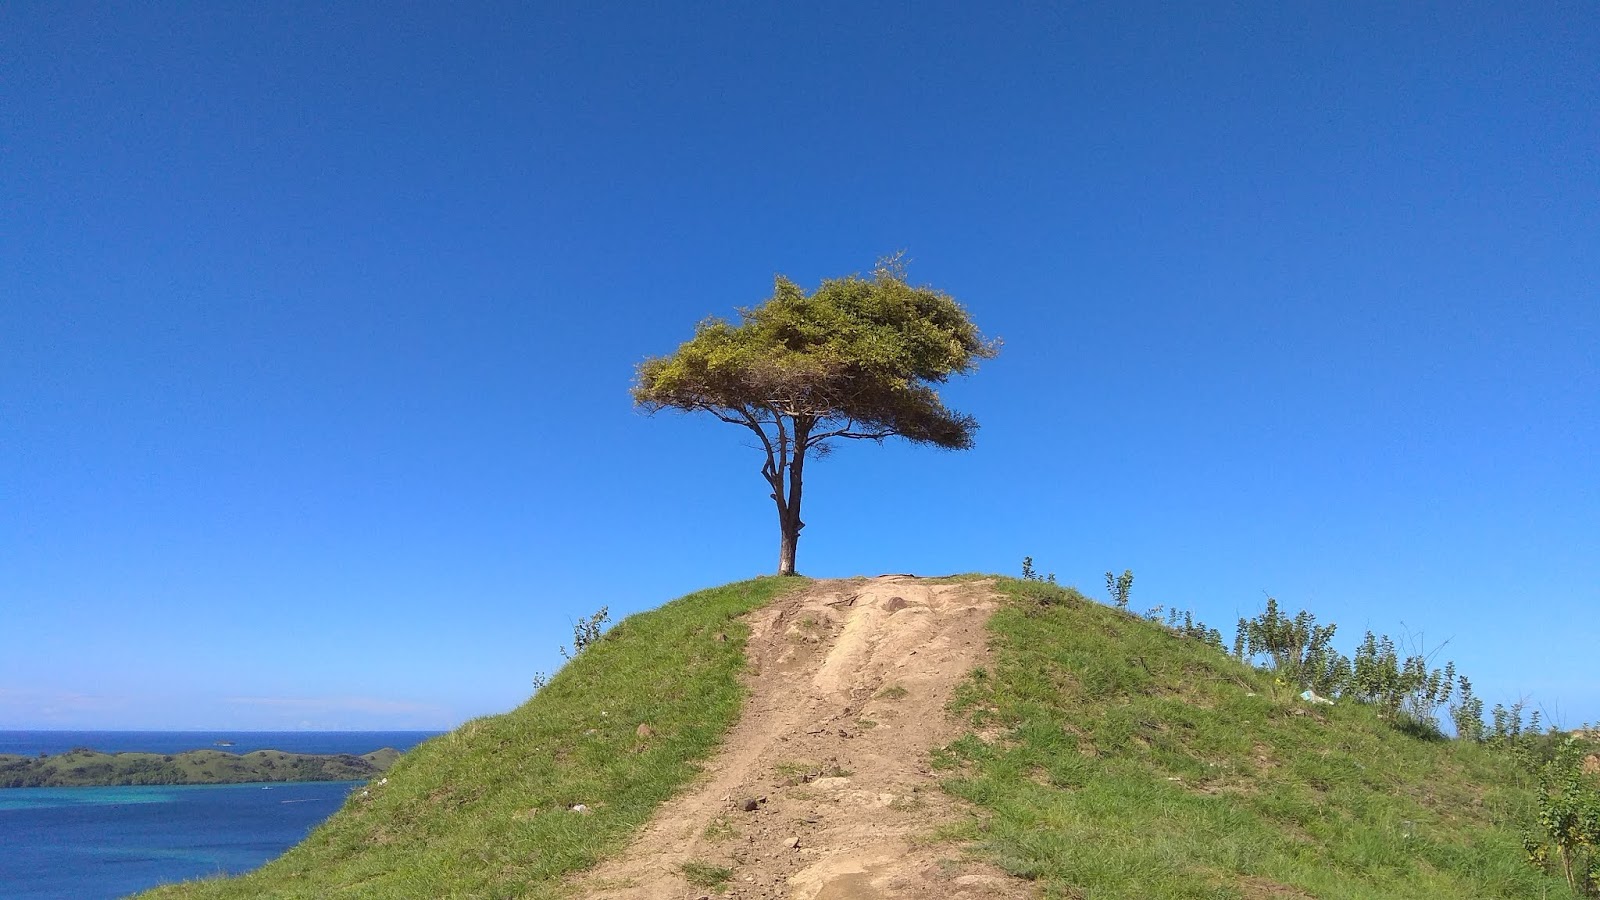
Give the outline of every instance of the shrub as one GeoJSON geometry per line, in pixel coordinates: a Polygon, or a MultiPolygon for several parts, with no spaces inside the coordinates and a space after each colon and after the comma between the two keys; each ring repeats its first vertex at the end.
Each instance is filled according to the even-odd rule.
{"type": "Polygon", "coordinates": [[[1594,784],[1594,777],[1586,775],[1581,768],[1586,746],[1575,736],[1568,736],[1560,745],[1555,755],[1540,768],[1537,819],[1540,831],[1537,837],[1530,833],[1524,833],[1523,842],[1528,861],[1543,870],[1557,863],[1570,888],[1581,896],[1600,897],[1600,792],[1594,784]]]}
{"type": "Polygon", "coordinates": [[[586,647],[599,641],[603,634],[605,625],[609,620],[608,606],[603,606],[589,617],[581,618],[573,625],[573,639],[570,653],[564,646],[559,649],[563,657],[569,660],[581,653],[586,647]]]}
{"type": "Polygon", "coordinates": [[[1327,695],[1340,694],[1349,677],[1350,661],[1332,648],[1331,643],[1337,629],[1335,624],[1318,625],[1314,615],[1304,609],[1291,619],[1281,611],[1276,600],[1269,596],[1264,612],[1251,619],[1240,618],[1234,644],[1234,655],[1245,661],[1265,659],[1275,675],[1286,683],[1327,695]]]}
{"type": "Polygon", "coordinates": [[[1116,576],[1110,571],[1105,572],[1105,579],[1110,600],[1115,607],[1122,610],[1127,610],[1133,579],[1133,572],[1125,569],[1121,576],[1116,576]]]}

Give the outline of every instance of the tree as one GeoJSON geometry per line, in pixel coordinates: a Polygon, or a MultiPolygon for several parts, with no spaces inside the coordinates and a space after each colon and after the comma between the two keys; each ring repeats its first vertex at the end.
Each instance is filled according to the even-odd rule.
{"type": "Polygon", "coordinates": [[[954,374],[966,374],[998,351],[999,341],[986,341],[955,299],[930,287],[909,285],[900,255],[880,260],[869,279],[856,275],[826,280],[811,295],[781,275],[776,278],[772,296],[758,307],[739,310],[739,325],[715,317],[699,323],[694,337],[670,356],[647,359],[638,366],[632,397],[637,406],[651,413],[664,409],[706,413],[754,432],[766,457],[760,473],[770,488],[780,524],[779,575],[794,575],[805,467],[808,456],[825,456],[841,439],[882,441],[891,436],[946,449],[968,449],[978,426],[973,417],[947,409],[934,388],[954,374]]]}

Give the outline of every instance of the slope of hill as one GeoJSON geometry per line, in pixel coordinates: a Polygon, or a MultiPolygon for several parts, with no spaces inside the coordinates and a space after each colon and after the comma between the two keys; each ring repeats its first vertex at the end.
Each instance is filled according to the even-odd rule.
{"type": "Polygon", "coordinates": [[[582,870],[619,848],[661,803],[697,774],[698,765],[737,719],[742,697],[743,642],[748,631],[738,617],[808,583],[800,579],[759,579],[693,594],[621,622],[559,672],[529,701],[511,713],[477,719],[408,751],[388,773],[387,783],[356,791],[339,812],[288,853],[247,876],[164,887],[145,895],[154,898],[335,898],[557,897],[567,874],[582,870]]]}
{"type": "Polygon", "coordinates": [[[1048,896],[1083,898],[1536,898],[1570,896],[1564,883],[1536,872],[1524,862],[1519,832],[1535,810],[1531,778],[1508,754],[1484,746],[1411,736],[1380,720],[1372,708],[1355,703],[1313,704],[1298,699],[1295,690],[1194,639],[1054,586],[1001,579],[1011,599],[991,621],[998,663],[968,680],[957,702],[973,728],[938,755],[951,789],[983,810],[966,831],[1010,872],[1042,883],[1048,896]]]}
{"type": "Polygon", "coordinates": [[[1265,675],[1200,642],[1054,587],[1009,579],[888,577],[835,582],[764,578],[699,593],[624,621],[583,652],[518,711],[473,722],[417,748],[298,847],[251,876],[161,888],[149,897],[416,897],[779,898],[837,900],[926,897],[1193,898],[1563,897],[1567,887],[1525,865],[1518,833],[1534,806],[1531,780],[1504,752],[1403,734],[1359,704],[1311,705],[1265,675]]]}

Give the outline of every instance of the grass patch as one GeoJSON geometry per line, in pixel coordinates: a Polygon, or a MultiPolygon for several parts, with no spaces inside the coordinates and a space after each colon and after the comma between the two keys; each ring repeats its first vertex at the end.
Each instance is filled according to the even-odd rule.
{"type": "Polygon", "coordinates": [[[896,701],[905,698],[909,693],[907,689],[898,684],[894,684],[883,689],[877,696],[881,699],[896,701]]]}
{"type": "Polygon", "coordinates": [[[697,762],[711,753],[740,713],[746,630],[737,617],[809,582],[794,578],[764,578],[700,592],[626,619],[581,653],[530,700],[511,713],[472,720],[453,732],[431,740],[404,755],[388,773],[388,784],[355,792],[339,812],[288,853],[250,875],[163,887],[143,895],[151,900],[181,898],[485,897],[554,898],[568,896],[563,880],[620,848],[661,802],[698,773],[697,762]],[[642,741],[635,731],[644,722],[654,735],[642,741]],[[588,814],[569,811],[579,802],[590,808],[588,814]]]}
{"type": "Polygon", "coordinates": [[[1273,692],[1270,678],[1197,641],[1051,585],[998,579],[1009,599],[989,622],[997,654],[993,671],[976,671],[959,689],[952,706],[969,720],[973,732],[935,754],[949,790],[984,811],[975,836],[983,851],[1009,873],[1040,881],[1048,898],[1348,898],[1538,898],[1567,896],[1565,884],[1534,871],[1523,861],[1518,828],[1533,803],[1529,777],[1506,755],[1472,744],[1421,740],[1383,723],[1371,708],[1352,703],[1316,708],[1273,692]]]}
{"type": "Polygon", "coordinates": [[[697,860],[692,860],[682,864],[681,871],[687,881],[692,885],[699,887],[716,889],[721,888],[732,879],[733,872],[731,868],[711,864],[697,860]]]}
{"type": "Polygon", "coordinates": [[[719,816],[708,823],[703,831],[703,837],[710,841],[719,843],[734,839],[739,835],[739,830],[728,818],[719,816]]]}

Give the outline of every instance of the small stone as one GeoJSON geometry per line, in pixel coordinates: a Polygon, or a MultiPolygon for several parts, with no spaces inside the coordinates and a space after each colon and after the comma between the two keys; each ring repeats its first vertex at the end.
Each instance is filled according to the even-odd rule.
{"type": "Polygon", "coordinates": [[[754,798],[748,798],[741,804],[743,811],[752,812],[757,810],[759,805],[758,801],[754,798]]]}
{"type": "Polygon", "coordinates": [[[786,840],[784,846],[790,849],[797,849],[800,844],[800,840],[796,835],[786,840]]]}
{"type": "Polygon", "coordinates": [[[578,813],[588,813],[592,810],[584,804],[580,803],[570,806],[570,811],[578,813]]]}

